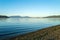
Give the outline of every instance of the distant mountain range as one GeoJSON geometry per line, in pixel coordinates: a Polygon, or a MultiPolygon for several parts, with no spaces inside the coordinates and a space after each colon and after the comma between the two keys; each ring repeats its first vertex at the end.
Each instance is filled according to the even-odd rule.
{"type": "Polygon", "coordinates": [[[28,16],[10,16],[10,18],[31,18],[28,16]]]}
{"type": "Polygon", "coordinates": [[[21,18],[21,16],[10,16],[10,18],[21,18]]]}
{"type": "Polygon", "coordinates": [[[60,15],[53,15],[53,16],[41,17],[35,17],[23,16],[10,16],[10,18],[60,18],[60,15]]]}
{"type": "Polygon", "coordinates": [[[43,18],[60,18],[60,15],[54,15],[52,16],[48,16],[43,18]]]}

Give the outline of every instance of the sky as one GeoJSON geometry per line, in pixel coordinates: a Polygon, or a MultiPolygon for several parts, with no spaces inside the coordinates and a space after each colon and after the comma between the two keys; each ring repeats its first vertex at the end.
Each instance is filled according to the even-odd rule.
{"type": "Polygon", "coordinates": [[[60,15],[60,0],[0,0],[0,15],[6,15],[10,16],[13,15],[26,16],[39,17],[47,16],[54,15],[60,15]]]}

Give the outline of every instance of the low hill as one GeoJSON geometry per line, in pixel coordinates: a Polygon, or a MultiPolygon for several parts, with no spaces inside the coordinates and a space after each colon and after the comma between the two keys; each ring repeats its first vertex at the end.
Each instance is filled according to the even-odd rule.
{"type": "Polygon", "coordinates": [[[60,15],[57,15],[53,16],[49,16],[43,18],[60,18],[60,15]]]}
{"type": "Polygon", "coordinates": [[[9,17],[4,15],[0,15],[0,18],[9,18],[9,17]]]}

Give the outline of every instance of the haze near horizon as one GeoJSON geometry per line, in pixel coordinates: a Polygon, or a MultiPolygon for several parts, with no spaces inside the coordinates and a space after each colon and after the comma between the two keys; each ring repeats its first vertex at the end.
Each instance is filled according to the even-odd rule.
{"type": "Polygon", "coordinates": [[[60,0],[0,0],[0,15],[8,15],[9,16],[14,15],[27,16],[37,17],[41,17],[53,15],[60,15],[60,0]]]}

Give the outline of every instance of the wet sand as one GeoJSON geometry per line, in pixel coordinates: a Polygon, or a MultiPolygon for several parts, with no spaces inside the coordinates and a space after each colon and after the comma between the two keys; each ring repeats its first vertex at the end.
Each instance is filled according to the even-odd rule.
{"type": "Polygon", "coordinates": [[[57,26],[51,26],[53,27],[46,28],[33,32],[23,35],[16,36],[16,37],[8,39],[6,40],[60,40],[60,25],[55,25],[57,26]]]}

